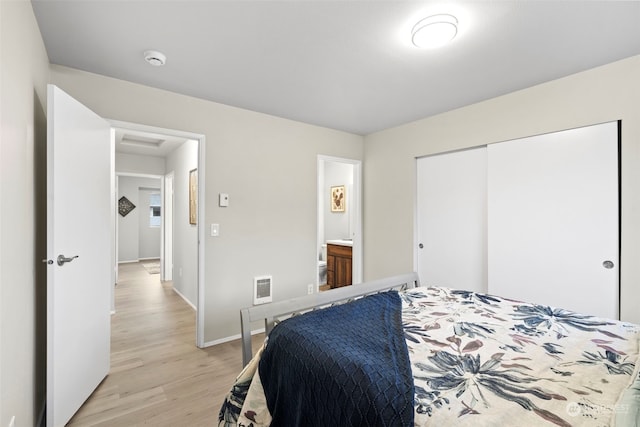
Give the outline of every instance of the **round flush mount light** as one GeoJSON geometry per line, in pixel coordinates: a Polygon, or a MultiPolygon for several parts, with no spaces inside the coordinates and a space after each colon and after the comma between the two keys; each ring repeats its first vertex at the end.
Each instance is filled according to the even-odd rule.
{"type": "Polygon", "coordinates": [[[150,65],[155,66],[163,66],[166,62],[166,56],[162,53],[157,51],[151,50],[149,50],[144,52],[144,58],[150,65]]]}
{"type": "Polygon", "coordinates": [[[454,39],[458,30],[458,21],[455,16],[448,14],[437,14],[425,18],[416,23],[412,29],[412,42],[416,47],[423,48],[436,48],[445,45],[454,39]]]}

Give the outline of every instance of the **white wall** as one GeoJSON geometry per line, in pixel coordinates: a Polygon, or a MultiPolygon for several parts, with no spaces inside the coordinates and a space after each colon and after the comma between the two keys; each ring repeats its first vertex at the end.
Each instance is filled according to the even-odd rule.
{"type": "Polygon", "coordinates": [[[353,211],[352,199],[353,183],[353,172],[354,166],[351,164],[329,161],[325,161],[324,180],[324,189],[325,201],[324,218],[325,240],[336,239],[346,239],[351,238],[350,232],[351,222],[351,214],[353,211]],[[331,212],[330,193],[331,187],[340,185],[345,185],[346,204],[346,208],[344,212],[331,212]]]}
{"type": "Polygon", "coordinates": [[[414,270],[414,225],[416,182],[416,157],[610,121],[622,119],[622,194],[621,319],[640,323],[638,304],[640,297],[640,224],[637,219],[640,215],[640,81],[640,55],[453,111],[365,136],[364,196],[365,228],[365,276],[366,280],[414,270]],[[394,194],[394,203],[388,203],[389,194],[394,194]]]}
{"type": "Polygon", "coordinates": [[[140,198],[141,193],[139,188],[155,188],[160,189],[160,179],[125,176],[118,176],[118,191],[117,200],[124,196],[137,207],[124,217],[119,214],[117,215],[118,227],[118,262],[124,262],[137,261],[144,258],[160,257],[160,228],[148,229],[149,206],[148,201],[140,198]],[[148,246],[156,244],[157,248],[155,255],[148,256],[149,252],[148,246]],[[150,242],[143,242],[141,247],[140,241],[145,239],[146,236],[150,242]],[[147,227],[141,226],[145,218],[147,222],[147,227]]]}
{"type": "Polygon", "coordinates": [[[189,172],[197,167],[198,153],[198,141],[188,141],[172,152],[166,159],[167,173],[174,172],[174,206],[173,219],[174,223],[173,234],[173,287],[185,298],[195,306],[197,301],[197,227],[189,223],[189,172]]]}
{"type": "Polygon", "coordinates": [[[165,158],[152,156],[147,156],[125,153],[116,152],[115,155],[115,171],[121,173],[129,173],[153,175],[165,175],[165,158]]]}
{"type": "Polygon", "coordinates": [[[0,1],[0,261],[0,426],[7,426],[14,415],[17,426],[34,426],[43,407],[45,397],[46,363],[46,265],[40,262],[46,255],[46,84],[49,78],[48,60],[30,2],[22,1],[0,1]]]}
{"type": "Polygon", "coordinates": [[[207,229],[212,222],[220,224],[220,237],[211,237],[208,232],[205,239],[204,330],[205,342],[211,342],[239,334],[239,308],[252,305],[253,276],[271,274],[274,280],[273,296],[275,301],[305,295],[307,284],[316,282],[317,254],[316,200],[317,188],[316,174],[318,154],[362,160],[363,140],[361,136],[302,123],[241,109],[64,67],[52,65],[51,72],[54,83],[99,114],[111,119],[191,132],[205,135],[206,190],[205,217],[198,219],[207,229]],[[221,191],[230,195],[230,207],[218,207],[217,196],[221,191]]]}

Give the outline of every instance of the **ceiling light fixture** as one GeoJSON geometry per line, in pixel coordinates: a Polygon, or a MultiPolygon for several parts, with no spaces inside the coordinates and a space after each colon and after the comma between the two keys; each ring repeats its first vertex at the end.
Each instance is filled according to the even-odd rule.
{"type": "Polygon", "coordinates": [[[166,62],[166,56],[162,53],[157,51],[151,50],[149,50],[144,52],[144,58],[147,62],[153,66],[163,66],[166,62]]]}
{"type": "Polygon", "coordinates": [[[416,23],[412,29],[412,42],[416,47],[423,48],[435,48],[440,47],[452,41],[455,37],[457,33],[458,20],[455,16],[448,14],[437,14],[425,18],[416,23]]]}

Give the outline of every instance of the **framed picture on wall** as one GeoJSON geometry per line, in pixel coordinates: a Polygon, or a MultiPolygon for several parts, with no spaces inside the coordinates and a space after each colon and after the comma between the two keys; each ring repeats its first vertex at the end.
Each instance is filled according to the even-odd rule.
{"type": "Polygon", "coordinates": [[[345,212],[346,206],[346,202],[345,185],[339,186],[331,186],[331,212],[345,212]]]}
{"type": "Polygon", "coordinates": [[[118,204],[118,211],[120,215],[124,217],[133,210],[136,206],[124,196],[123,196],[119,199],[118,204]]]}
{"type": "Polygon", "coordinates": [[[193,225],[197,224],[197,187],[198,183],[197,174],[197,169],[194,169],[189,172],[189,224],[193,225]]]}

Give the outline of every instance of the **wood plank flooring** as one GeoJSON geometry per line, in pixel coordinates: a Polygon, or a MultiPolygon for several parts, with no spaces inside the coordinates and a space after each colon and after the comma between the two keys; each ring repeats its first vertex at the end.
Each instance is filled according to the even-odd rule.
{"type": "MultiPolygon", "coordinates": [[[[140,263],[121,264],[119,271],[119,280],[115,293],[116,312],[112,317],[111,354],[111,370],[109,374],[71,420],[67,426],[135,426],[142,425],[165,426],[208,426],[217,425],[217,416],[223,399],[241,368],[241,345],[239,340],[199,350],[195,345],[195,311],[179,296],[173,291],[171,282],[159,282],[160,274],[149,274],[140,263]]],[[[258,348],[264,336],[254,336],[254,349],[258,348]]]]}

